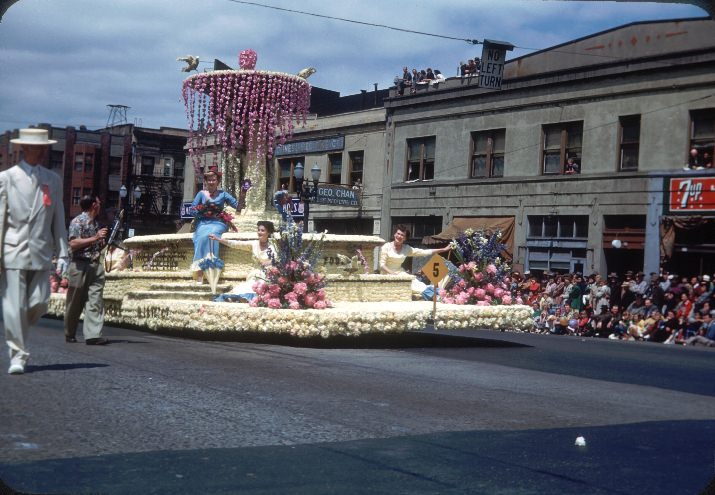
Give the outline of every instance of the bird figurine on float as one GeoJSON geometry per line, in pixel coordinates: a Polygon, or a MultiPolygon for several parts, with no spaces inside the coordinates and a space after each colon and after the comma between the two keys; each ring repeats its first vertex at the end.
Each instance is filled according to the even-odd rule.
{"type": "Polygon", "coordinates": [[[181,61],[186,63],[187,65],[180,70],[183,72],[190,72],[196,70],[199,64],[199,56],[188,55],[183,57],[177,57],[176,61],[181,61]]]}
{"type": "Polygon", "coordinates": [[[308,67],[298,72],[296,76],[306,79],[316,72],[316,69],[312,67],[308,67]]]}

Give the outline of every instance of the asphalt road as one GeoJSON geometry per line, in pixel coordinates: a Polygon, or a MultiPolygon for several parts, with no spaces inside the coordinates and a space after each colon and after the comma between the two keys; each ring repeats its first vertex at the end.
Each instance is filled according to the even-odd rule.
{"type": "MultiPolygon", "coordinates": [[[[564,337],[465,330],[463,338],[425,334],[354,341],[255,340],[248,342],[222,342],[186,339],[115,328],[105,330],[112,343],[104,347],[64,343],[60,321],[45,320],[30,337],[31,359],[25,376],[0,375],[0,480],[16,491],[37,494],[228,494],[429,493],[544,494],[691,494],[703,491],[715,474],[715,350],[564,337]],[[586,438],[585,448],[573,445],[578,435],[586,438]]],[[[6,371],[8,358],[3,351],[0,363],[6,371]]]]}

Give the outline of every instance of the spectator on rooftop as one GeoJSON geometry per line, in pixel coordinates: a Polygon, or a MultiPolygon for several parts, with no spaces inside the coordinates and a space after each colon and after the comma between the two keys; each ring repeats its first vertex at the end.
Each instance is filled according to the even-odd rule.
{"type": "Polygon", "coordinates": [[[413,68],[412,71],[411,88],[411,92],[412,94],[416,93],[417,85],[420,81],[421,80],[420,75],[416,68],[413,68]]]}
{"type": "Polygon", "coordinates": [[[403,73],[401,77],[397,79],[398,92],[399,96],[404,94],[404,90],[407,85],[411,83],[412,79],[412,75],[411,75],[407,66],[403,66],[403,73]]]}
{"type": "Polygon", "coordinates": [[[465,77],[467,74],[467,65],[464,61],[460,61],[459,70],[459,75],[463,77],[465,77]]]}

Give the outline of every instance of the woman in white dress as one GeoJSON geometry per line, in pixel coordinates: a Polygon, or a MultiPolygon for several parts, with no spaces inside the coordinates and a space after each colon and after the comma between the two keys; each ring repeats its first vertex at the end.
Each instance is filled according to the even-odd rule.
{"type": "Polygon", "coordinates": [[[224,240],[212,234],[209,238],[229,247],[251,252],[253,261],[256,266],[247,276],[246,281],[235,286],[227,293],[217,296],[213,301],[220,302],[228,302],[249,301],[255,297],[255,293],[253,289],[253,284],[258,280],[262,279],[263,273],[263,268],[271,264],[269,237],[273,235],[275,228],[273,223],[269,221],[257,221],[257,233],[258,239],[249,241],[229,240],[224,240]]]}
{"type": "MultiPolygon", "coordinates": [[[[450,246],[438,249],[424,249],[414,248],[404,243],[409,236],[409,231],[406,226],[402,224],[394,226],[393,241],[386,243],[381,247],[380,254],[380,272],[383,274],[407,274],[402,265],[407,257],[415,257],[430,256],[436,253],[443,253],[450,250],[450,246]]],[[[417,295],[422,297],[427,300],[431,300],[434,293],[434,287],[430,285],[428,286],[416,278],[413,278],[411,285],[413,295],[417,295]]]]}

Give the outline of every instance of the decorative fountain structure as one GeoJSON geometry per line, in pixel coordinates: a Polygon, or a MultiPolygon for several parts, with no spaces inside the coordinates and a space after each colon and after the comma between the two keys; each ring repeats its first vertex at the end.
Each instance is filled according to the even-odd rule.
{"type": "MultiPolygon", "coordinates": [[[[132,255],[132,269],[108,271],[104,295],[107,322],[164,331],[225,333],[240,332],[282,333],[304,337],[341,335],[352,336],[373,332],[390,333],[424,328],[431,313],[432,303],[411,300],[411,276],[346,273],[337,254],[352,256],[358,248],[364,255],[368,267],[376,268],[377,250],[386,241],[376,236],[348,236],[325,234],[321,267],[326,274],[326,291],[334,308],[299,310],[259,308],[237,303],[215,303],[207,286],[197,287],[191,283],[189,268],[193,254],[192,234],[134,236],[123,242],[132,255]]],[[[192,75],[184,81],[182,90],[189,126],[189,153],[198,177],[206,166],[214,166],[222,172],[225,189],[236,196],[242,184],[251,184],[245,195],[245,208],[233,217],[239,233],[226,233],[223,238],[247,240],[256,238],[255,227],[258,220],[280,221],[270,200],[267,165],[276,144],[285,142],[295,125],[304,121],[310,105],[310,86],[305,78],[296,75],[255,69],[257,57],[253,50],[244,50],[239,57],[240,69],[215,71],[192,75]]],[[[440,304],[435,324],[442,328],[482,327],[523,330],[531,326],[529,307],[466,307],[440,304]]],[[[253,267],[250,253],[222,248],[220,255],[225,263],[220,290],[225,291],[245,278],[253,267]]],[[[49,312],[59,317],[64,314],[64,294],[53,294],[49,312]]],[[[305,237],[324,235],[305,233],[305,237]]]]}

